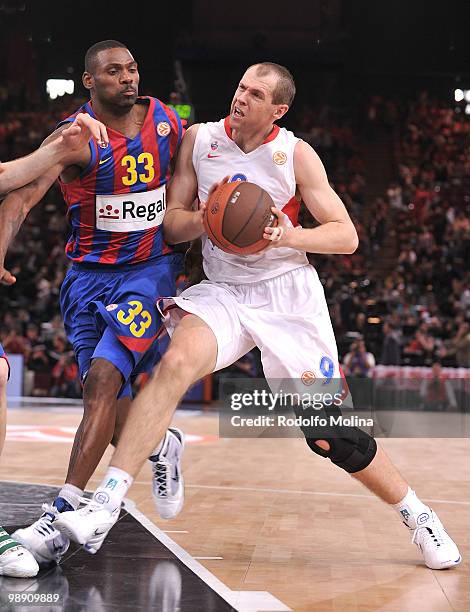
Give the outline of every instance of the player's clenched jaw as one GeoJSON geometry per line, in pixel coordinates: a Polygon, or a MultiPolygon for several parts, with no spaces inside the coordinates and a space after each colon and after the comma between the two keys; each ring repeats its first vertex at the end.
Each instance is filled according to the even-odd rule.
{"type": "Polygon", "coordinates": [[[139,75],[137,64],[128,49],[122,48],[112,48],[100,51],[97,55],[89,72],[84,72],[83,81],[85,87],[90,90],[92,99],[109,111],[119,115],[129,112],[133,107],[138,96],[139,75]]]}

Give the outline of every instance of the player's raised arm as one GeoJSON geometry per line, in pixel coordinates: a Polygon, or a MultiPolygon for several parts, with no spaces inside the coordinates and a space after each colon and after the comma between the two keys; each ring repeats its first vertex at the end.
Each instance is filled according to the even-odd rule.
{"type": "Polygon", "coordinates": [[[21,187],[31,182],[55,165],[67,158],[73,153],[82,149],[91,138],[95,138],[99,144],[106,145],[108,138],[105,126],[100,122],[86,114],[80,113],[72,124],[61,131],[59,137],[52,139],[31,154],[22,158],[0,164],[0,195],[21,187]]]}
{"type": "Polygon", "coordinates": [[[62,151],[60,161],[51,167],[47,168],[43,173],[22,188],[11,191],[0,205],[0,283],[10,285],[16,282],[16,278],[4,267],[4,263],[7,251],[28,213],[42,198],[62,172],[70,166],[77,166],[77,172],[88,163],[90,152],[89,154],[88,142],[92,137],[103,142],[107,142],[107,135],[105,126],[89,116],[81,113],[72,124],[63,126],[59,128],[45,140],[38,151],[28,157],[8,163],[15,164],[24,160],[33,159],[36,154],[49,151],[46,158],[53,159],[49,155],[51,150],[58,150],[57,146],[62,151]]]}
{"type": "Polygon", "coordinates": [[[166,243],[173,244],[194,240],[204,232],[203,219],[205,207],[203,203],[197,211],[192,211],[192,206],[197,194],[197,181],[192,159],[195,140],[199,125],[189,127],[184,137],[178,154],[175,172],[169,184],[167,196],[167,208],[163,224],[166,243]]]}
{"type": "Polygon", "coordinates": [[[358,247],[358,238],[356,230],[342,201],[331,187],[321,160],[312,148],[302,140],[296,144],[294,155],[294,168],[296,180],[302,199],[313,216],[321,225],[315,228],[293,228],[288,225],[286,215],[279,210],[273,209],[279,221],[279,228],[266,228],[264,237],[272,240],[273,246],[292,247],[306,252],[328,254],[352,254],[358,247]]]}

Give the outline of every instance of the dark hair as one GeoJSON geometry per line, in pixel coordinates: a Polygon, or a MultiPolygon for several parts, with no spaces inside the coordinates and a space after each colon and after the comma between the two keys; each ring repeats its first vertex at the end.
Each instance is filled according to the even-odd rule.
{"type": "Polygon", "coordinates": [[[273,73],[277,78],[277,83],[272,95],[272,104],[286,104],[290,107],[295,97],[296,90],[295,83],[292,75],[288,69],[281,65],[270,62],[263,62],[254,65],[259,76],[265,76],[268,74],[273,73]]]}
{"type": "Polygon", "coordinates": [[[126,45],[118,41],[114,40],[106,40],[95,43],[86,51],[84,62],[86,72],[92,73],[95,67],[95,63],[97,55],[100,52],[107,49],[118,48],[123,48],[127,49],[126,45]]]}

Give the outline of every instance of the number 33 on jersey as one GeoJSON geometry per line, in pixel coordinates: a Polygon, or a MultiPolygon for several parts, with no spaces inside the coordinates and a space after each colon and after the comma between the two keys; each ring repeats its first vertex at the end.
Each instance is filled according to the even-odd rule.
{"type": "Polygon", "coordinates": [[[100,301],[92,301],[88,307],[91,312],[95,313],[98,324],[102,331],[107,328],[111,329],[116,338],[130,351],[136,364],[158,336],[161,326],[161,317],[154,303],[148,300],[131,300],[117,304],[110,304],[106,306],[100,301]]]}
{"type": "MultiPolygon", "coordinates": [[[[68,215],[73,229],[66,248],[67,257],[77,262],[124,264],[152,261],[170,252],[171,248],[165,244],[160,230],[166,208],[166,184],[170,175],[170,161],[174,156],[181,140],[183,131],[179,117],[174,111],[155,98],[142,97],[137,99],[136,104],[144,104],[149,107],[141,130],[132,140],[108,126],[109,146],[101,150],[94,141],[90,141],[91,158],[88,167],[84,169],[79,177],[70,183],[61,183],[61,188],[68,207],[68,215]]],[[[90,101],[77,110],[95,116],[90,101]]],[[[74,115],[65,121],[73,120],[74,115]]]]}

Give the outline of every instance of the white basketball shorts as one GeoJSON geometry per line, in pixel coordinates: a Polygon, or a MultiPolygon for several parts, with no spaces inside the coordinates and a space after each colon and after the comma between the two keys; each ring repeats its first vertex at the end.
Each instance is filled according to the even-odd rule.
{"type": "Polygon", "coordinates": [[[340,375],[336,343],[322,285],[314,268],[306,265],[270,279],[254,283],[236,285],[213,282],[206,280],[183,291],[179,297],[164,299],[165,324],[170,336],[178,322],[184,315],[181,310],[198,316],[210,327],[216,337],[218,350],[215,371],[231,365],[254,347],[259,346],[265,376],[270,383],[273,379],[294,379],[308,386],[316,379],[339,379],[340,375]],[[174,303],[180,308],[170,308],[174,303]]]}

